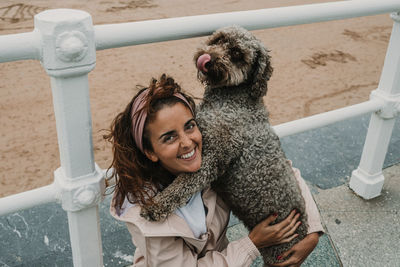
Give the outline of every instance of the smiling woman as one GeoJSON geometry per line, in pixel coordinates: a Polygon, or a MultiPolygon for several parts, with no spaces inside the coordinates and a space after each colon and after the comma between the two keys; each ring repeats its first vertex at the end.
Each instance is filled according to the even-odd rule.
{"type": "MultiPolygon", "coordinates": [[[[294,211],[282,222],[272,225],[278,214],[271,215],[250,231],[249,235],[230,243],[225,236],[229,219],[230,209],[210,187],[194,194],[186,204],[160,222],[150,222],[140,216],[141,207],[148,205],[156,194],[168,186],[182,172],[195,172],[200,169],[202,160],[202,137],[196,121],[194,100],[182,92],[180,86],[170,77],[162,75],[158,81],[153,79],[148,88],[144,88],[129,102],[124,111],[117,115],[111,125],[110,133],[105,138],[113,144],[113,160],[111,165],[116,184],[110,210],[112,215],[118,220],[125,222],[131,234],[133,243],[136,247],[133,266],[249,266],[259,254],[258,248],[289,242],[298,235],[294,232],[300,224],[300,214],[294,211]]],[[[315,202],[310,202],[311,209],[316,210],[315,202]]]]}
{"type": "Polygon", "coordinates": [[[152,150],[145,150],[145,154],[151,161],[156,162],[160,161],[160,164],[167,170],[176,176],[181,173],[186,172],[195,172],[200,168],[201,164],[202,139],[201,134],[193,117],[191,110],[184,104],[179,102],[163,108],[162,111],[155,114],[154,119],[149,121],[145,131],[145,136],[149,138],[152,150]]]}
{"type": "Polygon", "coordinates": [[[114,156],[110,168],[113,167],[113,175],[116,179],[116,198],[117,204],[120,208],[126,198],[131,203],[143,205],[152,201],[152,195],[169,184],[177,173],[185,171],[195,171],[200,168],[201,160],[201,135],[194,120],[194,113],[195,105],[193,99],[182,92],[180,86],[171,78],[163,74],[159,81],[153,78],[149,87],[143,89],[129,102],[124,111],[117,115],[112,123],[110,133],[104,137],[112,143],[114,156]],[[196,157],[186,158],[189,152],[194,151],[199,153],[195,153],[196,157]]]}

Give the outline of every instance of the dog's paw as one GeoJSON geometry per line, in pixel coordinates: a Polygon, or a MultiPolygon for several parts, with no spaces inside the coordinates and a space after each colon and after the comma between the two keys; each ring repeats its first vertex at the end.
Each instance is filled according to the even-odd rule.
{"type": "Polygon", "coordinates": [[[141,209],[140,216],[149,221],[159,221],[164,220],[167,216],[168,214],[165,213],[155,204],[144,207],[141,207],[141,209]]]}

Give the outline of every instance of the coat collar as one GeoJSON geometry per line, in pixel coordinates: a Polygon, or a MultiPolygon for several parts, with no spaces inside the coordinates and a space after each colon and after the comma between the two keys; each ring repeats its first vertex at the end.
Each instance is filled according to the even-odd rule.
{"type": "MultiPolygon", "coordinates": [[[[114,194],[110,207],[110,212],[113,217],[118,220],[129,223],[133,223],[137,227],[138,227],[145,237],[158,237],[175,236],[184,238],[187,243],[189,243],[197,249],[195,250],[201,251],[204,247],[208,238],[207,233],[199,238],[196,238],[185,220],[174,213],[168,216],[165,220],[157,222],[150,222],[140,216],[140,206],[136,205],[128,209],[123,216],[119,216],[116,211],[115,204],[115,196],[114,194]]],[[[207,210],[206,219],[206,225],[208,230],[214,218],[217,197],[216,193],[209,188],[206,188],[202,193],[203,202],[207,210]]]]}

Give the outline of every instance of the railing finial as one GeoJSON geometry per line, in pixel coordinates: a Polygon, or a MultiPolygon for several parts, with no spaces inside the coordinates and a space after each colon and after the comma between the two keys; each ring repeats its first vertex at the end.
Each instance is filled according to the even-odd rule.
{"type": "Polygon", "coordinates": [[[36,15],[34,19],[35,28],[40,34],[42,42],[42,46],[40,59],[44,68],[50,76],[59,77],[66,77],[88,73],[94,68],[96,60],[96,51],[95,46],[94,31],[92,23],[91,15],[85,11],[69,9],[55,9],[53,10],[47,10],[36,15]]]}

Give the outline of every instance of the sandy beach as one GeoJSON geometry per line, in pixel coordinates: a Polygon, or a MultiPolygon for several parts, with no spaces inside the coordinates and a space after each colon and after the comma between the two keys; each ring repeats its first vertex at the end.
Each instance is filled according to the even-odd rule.
{"type": "MultiPolygon", "coordinates": [[[[254,31],[255,35],[270,49],[274,70],[265,101],[274,125],[365,101],[378,84],[393,23],[388,14],[336,21],[254,31]]],[[[38,61],[27,60],[0,64],[0,123],[1,127],[0,152],[0,197],[13,194],[49,184],[53,181],[53,172],[60,166],[56,129],[49,78],[38,61]]],[[[98,51],[96,67],[89,75],[95,160],[101,168],[107,168],[111,161],[111,149],[102,137],[112,120],[125,106],[136,90],[136,85],[147,85],[151,77],[166,73],[173,76],[184,89],[200,99],[203,92],[202,86],[196,79],[196,71],[192,58],[196,49],[207,37],[188,39],[98,51]]],[[[0,4],[0,35],[33,31],[33,16],[43,10],[57,8],[70,8],[84,10],[91,13],[94,25],[147,20],[284,6],[330,2],[314,0],[272,0],[268,1],[254,0],[245,1],[223,0],[219,1],[167,0],[106,1],[98,0],[84,1],[72,0],[67,2],[52,0],[13,1],[3,0],[0,4]]]]}

